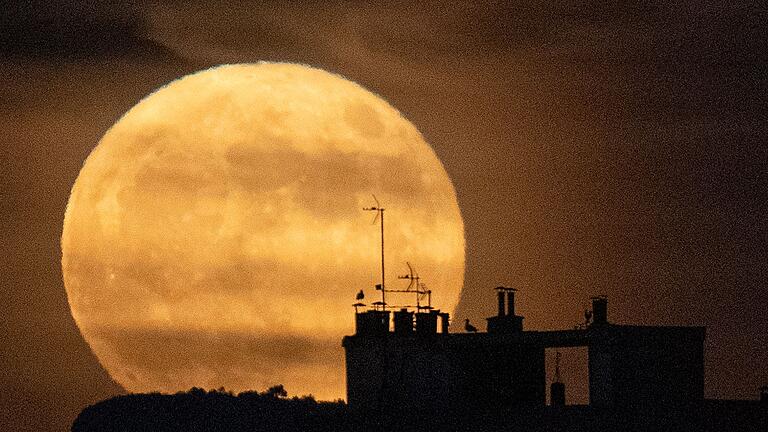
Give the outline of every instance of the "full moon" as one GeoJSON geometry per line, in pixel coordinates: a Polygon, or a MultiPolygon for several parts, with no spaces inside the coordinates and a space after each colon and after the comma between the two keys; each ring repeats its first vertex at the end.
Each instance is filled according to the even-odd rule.
{"type": "MultiPolygon", "coordinates": [[[[383,99],[339,75],[297,64],[263,63],[221,66],[180,78],[144,98],[109,129],[88,157],[72,189],[64,220],[62,240],[63,277],[72,315],[97,358],[115,381],[131,392],[176,392],[196,387],[245,391],[283,384],[291,395],[311,394],[323,400],[345,397],[342,336],[354,332],[354,295],[363,288],[367,304],[381,298],[373,286],[380,281],[380,233],[372,212],[362,211],[377,199],[385,210],[386,281],[388,288],[406,288],[407,281],[399,280],[409,261],[433,294],[433,306],[449,312],[455,307],[464,280],[464,228],[454,189],[440,161],[415,127],[383,99]]],[[[389,303],[412,301],[389,296],[389,303]]]]}

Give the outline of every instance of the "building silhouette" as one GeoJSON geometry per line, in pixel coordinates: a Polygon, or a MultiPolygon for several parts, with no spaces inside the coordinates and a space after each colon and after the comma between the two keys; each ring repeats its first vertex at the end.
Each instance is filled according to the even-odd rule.
{"type": "Polygon", "coordinates": [[[158,393],[117,396],[84,409],[72,425],[72,431],[194,431],[198,430],[255,431],[407,431],[542,432],[561,431],[600,432],[611,431],[634,432],[764,432],[768,430],[768,387],[760,387],[760,400],[746,401],[710,400],[704,399],[704,327],[627,326],[609,322],[607,298],[594,296],[584,324],[573,330],[531,331],[523,329],[523,318],[515,312],[515,289],[497,287],[498,313],[487,319],[486,332],[465,324],[465,333],[449,333],[449,315],[431,307],[430,291],[415,282],[402,292],[418,296],[415,309],[387,310],[385,301],[374,302],[372,310],[360,311],[366,305],[355,303],[356,332],[342,340],[346,355],[347,401],[317,402],[310,396],[288,398],[283,385],[275,386],[262,393],[251,391],[235,395],[222,389],[208,391],[198,388],[168,396],[158,393]],[[546,402],[545,349],[587,347],[590,405],[566,405],[565,384],[560,378],[558,350],[549,406],[546,402]],[[420,303],[418,295],[427,298],[427,304],[420,303]]]}
{"type": "Polygon", "coordinates": [[[707,406],[708,415],[728,417],[730,411],[754,415],[765,421],[765,404],[750,405],[745,412],[744,406],[704,400],[704,344],[706,329],[701,327],[622,325],[608,322],[608,300],[602,296],[592,298],[592,310],[587,312],[585,324],[574,329],[551,331],[524,330],[522,317],[515,310],[515,289],[500,287],[496,289],[498,313],[487,319],[486,332],[468,333],[449,333],[448,328],[449,315],[436,310],[385,310],[380,301],[375,309],[355,312],[356,330],[354,335],[344,337],[342,344],[345,350],[348,404],[351,411],[364,416],[379,416],[380,421],[391,424],[403,419],[427,421],[439,421],[449,415],[455,418],[475,417],[485,414],[497,417],[507,415],[509,423],[517,421],[520,413],[548,416],[560,407],[567,409],[570,416],[588,416],[594,413],[655,413],[707,406]],[[545,349],[585,347],[588,353],[589,406],[565,407],[565,385],[559,380],[559,366],[552,388],[552,406],[547,407],[546,390],[545,349]]]}

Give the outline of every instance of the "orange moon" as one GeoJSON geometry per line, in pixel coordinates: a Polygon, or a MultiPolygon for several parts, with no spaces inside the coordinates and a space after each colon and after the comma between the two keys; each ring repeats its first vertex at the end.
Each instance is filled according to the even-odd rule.
{"type": "Polygon", "coordinates": [[[454,189],[440,161],[415,127],[383,99],[336,74],[297,64],[263,63],[221,66],[180,78],[144,98],[109,129],[88,157],[72,189],[64,220],[62,243],[63,276],[72,315],[97,358],[117,383],[132,392],[189,390],[192,386],[240,391],[284,384],[290,394],[310,394],[325,400],[345,397],[342,336],[352,332],[354,294],[364,288],[367,303],[379,298],[373,287],[379,280],[379,227],[372,224],[373,213],[363,211],[375,194],[386,210],[385,237],[388,287],[406,286],[396,276],[406,271],[405,262],[410,261],[433,293],[433,305],[449,312],[455,307],[463,284],[464,262],[463,224],[454,189]]]}

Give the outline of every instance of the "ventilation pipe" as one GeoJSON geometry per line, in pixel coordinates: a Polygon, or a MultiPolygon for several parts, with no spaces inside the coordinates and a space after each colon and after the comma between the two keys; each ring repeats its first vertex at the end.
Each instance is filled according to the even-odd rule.
{"type": "Polygon", "coordinates": [[[505,294],[503,290],[499,288],[497,288],[498,305],[498,316],[501,317],[505,316],[505,294]]]}
{"type": "Polygon", "coordinates": [[[440,316],[441,328],[441,333],[444,334],[448,334],[449,332],[449,324],[450,318],[449,313],[445,312],[442,312],[438,314],[440,316]]]}
{"type": "Polygon", "coordinates": [[[551,406],[556,407],[560,407],[565,406],[565,384],[561,382],[552,382],[550,389],[550,402],[551,406]]]}
{"type": "Polygon", "coordinates": [[[561,381],[560,370],[560,365],[561,353],[558,351],[556,354],[556,359],[555,374],[554,379],[550,387],[550,402],[551,406],[556,407],[560,407],[565,406],[565,384],[561,381]]]}
{"type": "Polygon", "coordinates": [[[608,324],[607,315],[607,296],[596,296],[591,298],[592,302],[593,320],[592,324],[597,326],[602,325],[608,324]]]}
{"type": "Polygon", "coordinates": [[[508,289],[507,292],[507,315],[510,316],[514,317],[516,315],[515,310],[515,300],[514,296],[515,290],[513,289],[508,289]]]}

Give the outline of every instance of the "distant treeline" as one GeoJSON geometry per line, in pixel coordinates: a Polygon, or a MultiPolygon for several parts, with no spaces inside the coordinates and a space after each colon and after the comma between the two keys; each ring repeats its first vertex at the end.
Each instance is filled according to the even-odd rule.
{"type": "Polygon", "coordinates": [[[449,431],[493,432],[669,432],[768,432],[768,404],[755,401],[724,401],[706,400],[682,406],[629,407],[604,409],[585,406],[549,407],[541,405],[524,405],[499,409],[489,409],[466,402],[464,409],[441,410],[431,413],[415,412],[413,406],[403,406],[389,415],[373,412],[352,413],[343,401],[319,402],[310,396],[289,398],[283,386],[279,385],[262,392],[248,391],[236,395],[223,389],[207,391],[197,388],[171,395],[155,393],[119,396],[98,403],[85,409],[73,423],[72,432],[199,431],[253,432],[266,431],[337,432],[360,431],[370,432],[449,431]]]}
{"type": "Polygon", "coordinates": [[[289,398],[283,386],[279,385],[261,393],[254,391],[243,392],[236,395],[223,389],[208,391],[198,388],[170,395],[157,393],[145,394],[133,394],[115,397],[98,403],[83,410],[74,422],[72,428],[73,432],[183,431],[187,432],[204,431],[225,431],[229,432],[248,431],[351,431],[346,404],[341,400],[334,402],[318,402],[311,396],[289,398]]]}

